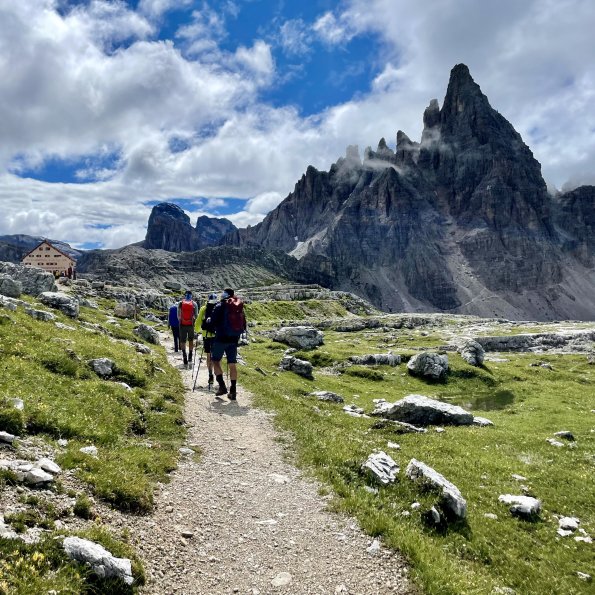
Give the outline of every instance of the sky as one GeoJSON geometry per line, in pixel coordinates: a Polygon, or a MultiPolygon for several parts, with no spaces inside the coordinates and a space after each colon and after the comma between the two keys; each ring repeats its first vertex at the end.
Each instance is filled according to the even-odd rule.
{"type": "Polygon", "coordinates": [[[290,192],[309,164],[325,170],[352,144],[375,147],[382,136],[393,148],[397,129],[419,141],[423,111],[432,98],[443,100],[452,66],[464,62],[492,105],[514,125],[542,165],[543,175],[551,189],[566,189],[595,181],[595,7],[593,0],[424,0],[74,0],[0,0],[0,235],[22,233],[60,239],[80,248],[114,248],[143,239],[151,206],[162,201],[177,202],[194,220],[200,215],[225,216],[241,227],[256,224],[290,192]]]}

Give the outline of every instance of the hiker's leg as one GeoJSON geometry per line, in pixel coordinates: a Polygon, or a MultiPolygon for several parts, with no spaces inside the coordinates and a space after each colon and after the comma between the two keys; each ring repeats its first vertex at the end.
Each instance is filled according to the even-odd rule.
{"type": "Polygon", "coordinates": [[[237,365],[234,363],[229,363],[229,373],[231,381],[234,382],[237,380],[237,365]]]}
{"type": "Polygon", "coordinates": [[[179,351],[179,339],[180,337],[179,326],[177,327],[171,327],[174,341],[174,351],[177,352],[179,351]]]}

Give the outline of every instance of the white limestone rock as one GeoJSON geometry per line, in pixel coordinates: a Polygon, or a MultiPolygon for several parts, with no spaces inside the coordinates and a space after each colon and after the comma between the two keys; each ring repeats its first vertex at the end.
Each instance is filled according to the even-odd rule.
{"type": "Polygon", "coordinates": [[[412,480],[417,481],[421,481],[437,488],[441,491],[441,503],[444,509],[458,519],[462,519],[466,518],[467,512],[467,504],[459,489],[438,472],[424,463],[412,458],[406,470],[406,475],[412,480]]]}
{"type": "Polygon", "coordinates": [[[100,545],[94,542],[76,537],[68,537],[64,539],[63,546],[66,553],[70,558],[78,562],[89,565],[95,574],[101,578],[118,578],[128,585],[132,585],[134,581],[132,574],[131,560],[124,558],[116,558],[108,551],[100,545]]]}
{"type": "Polygon", "coordinates": [[[422,426],[433,425],[469,425],[473,423],[474,416],[461,407],[440,401],[421,395],[412,394],[394,403],[378,403],[371,415],[422,426]]]}
{"type": "Polygon", "coordinates": [[[388,485],[395,482],[400,469],[397,463],[388,455],[385,452],[381,451],[380,452],[371,454],[362,466],[362,469],[367,470],[374,479],[382,485],[388,485]]]}
{"type": "Polygon", "coordinates": [[[313,349],[324,344],[324,334],[314,327],[300,326],[294,327],[283,327],[277,330],[273,336],[274,341],[286,344],[297,349],[313,349]]]}
{"type": "Polygon", "coordinates": [[[510,512],[514,515],[523,518],[530,518],[538,514],[541,510],[541,501],[533,497],[522,495],[517,495],[505,494],[499,496],[498,500],[505,504],[511,505],[510,512]]]}
{"type": "Polygon", "coordinates": [[[59,310],[68,316],[74,318],[78,317],[79,313],[79,304],[76,299],[66,294],[57,292],[43,292],[38,297],[39,301],[45,305],[59,310]]]}
{"type": "Polygon", "coordinates": [[[447,356],[429,352],[423,352],[416,355],[409,360],[407,367],[410,374],[421,377],[427,378],[433,380],[445,380],[449,368],[447,356]]]}
{"type": "Polygon", "coordinates": [[[88,362],[89,367],[99,376],[103,378],[107,378],[112,376],[116,370],[116,366],[115,362],[110,359],[106,358],[96,358],[98,359],[93,359],[88,362]]]}
{"type": "Polygon", "coordinates": [[[317,391],[310,393],[311,396],[315,396],[319,401],[333,402],[338,403],[343,403],[344,401],[343,397],[335,393],[328,391],[317,391]]]}

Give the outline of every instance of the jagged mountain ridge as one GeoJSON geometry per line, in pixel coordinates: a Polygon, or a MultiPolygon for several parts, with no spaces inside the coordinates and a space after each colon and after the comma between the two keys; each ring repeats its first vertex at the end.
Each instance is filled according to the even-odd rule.
{"type": "Polygon", "coordinates": [[[205,216],[198,217],[195,228],[191,225],[189,216],[177,205],[170,203],[160,203],[153,207],[149,220],[145,240],[141,244],[144,248],[164,250],[174,252],[194,251],[211,246],[217,245],[226,234],[233,232],[236,228],[231,221],[224,218],[213,218],[205,216]]]}
{"type": "Polygon", "coordinates": [[[442,109],[434,99],[424,113],[424,130],[419,144],[399,130],[394,153],[382,138],[376,151],[366,148],[362,162],[354,146],[326,172],[309,167],[289,196],[258,225],[227,234],[224,244],[280,249],[299,258],[302,268],[330,276],[334,288],[352,291],[389,310],[436,310],[522,318],[595,318],[595,273],[593,269],[595,190],[588,186],[554,199],[548,195],[540,165],[513,126],[492,107],[464,64],[453,68],[442,109]]]}

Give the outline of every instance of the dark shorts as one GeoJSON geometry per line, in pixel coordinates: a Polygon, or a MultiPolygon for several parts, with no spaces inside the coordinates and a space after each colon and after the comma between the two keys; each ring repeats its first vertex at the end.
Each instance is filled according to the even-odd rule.
{"type": "Polygon", "coordinates": [[[237,351],[238,347],[237,343],[227,343],[219,342],[215,340],[212,344],[211,349],[211,360],[217,362],[221,360],[224,354],[226,355],[228,364],[233,364],[237,363],[237,351]]]}
{"type": "Polygon", "coordinates": [[[213,341],[213,337],[204,337],[203,335],[203,342],[204,352],[208,354],[211,353],[213,341]]]}
{"type": "Polygon", "coordinates": [[[181,343],[185,343],[188,341],[194,341],[194,326],[190,325],[180,325],[180,339],[181,343]]]}

